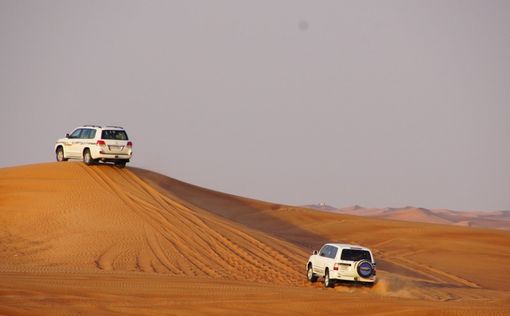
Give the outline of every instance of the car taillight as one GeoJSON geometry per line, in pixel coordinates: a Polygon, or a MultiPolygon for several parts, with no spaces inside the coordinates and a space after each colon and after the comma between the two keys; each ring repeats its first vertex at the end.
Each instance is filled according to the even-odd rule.
{"type": "Polygon", "coordinates": [[[339,265],[339,263],[335,263],[333,267],[333,270],[339,270],[340,263],[339,265]]]}
{"type": "Polygon", "coordinates": [[[131,141],[128,141],[127,146],[127,147],[132,148],[133,145],[131,141]]]}
{"type": "Polygon", "coordinates": [[[104,140],[98,140],[96,144],[99,146],[105,146],[106,144],[104,140]]]}

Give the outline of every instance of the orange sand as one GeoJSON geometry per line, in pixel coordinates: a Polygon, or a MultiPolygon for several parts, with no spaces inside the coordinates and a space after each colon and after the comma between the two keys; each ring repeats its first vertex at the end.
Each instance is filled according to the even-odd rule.
{"type": "Polygon", "coordinates": [[[510,230],[510,211],[454,211],[446,209],[432,209],[418,208],[409,206],[400,208],[366,208],[357,206],[338,209],[331,209],[330,211],[342,214],[347,214],[359,216],[367,216],[377,218],[406,221],[429,223],[447,224],[461,226],[475,227],[497,229],[506,230],[510,230]]]}
{"type": "Polygon", "coordinates": [[[329,213],[257,201],[200,188],[148,171],[130,168],[121,170],[107,165],[88,167],[80,163],[67,162],[0,169],[0,315],[118,314],[137,315],[254,314],[379,314],[508,315],[510,310],[510,277],[507,272],[510,261],[510,231],[395,221],[329,213]],[[320,283],[307,284],[304,273],[308,254],[327,240],[365,244],[375,252],[380,282],[373,288],[339,285],[334,289],[323,289],[320,283]]]}

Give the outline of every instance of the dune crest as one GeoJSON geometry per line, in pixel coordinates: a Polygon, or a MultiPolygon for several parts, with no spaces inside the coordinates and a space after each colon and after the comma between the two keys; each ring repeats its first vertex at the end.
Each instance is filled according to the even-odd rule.
{"type": "Polygon", "coordinates": [[[510,230],[510,211],[454,211],[446,209],[431,209],[408,206],[397,208],[367,208],[357,205],[350,207],[339,208],[339,209],[333,207],[323,208],[318,205],[308,205],[308,207],[315,209],[342,214],[347,214],[359,216],[365,216],[385,219],[416,222],[444,224],[453,225],[466,226],[468,222],[470,227],[490,228],[504,230],[510,230]]]}

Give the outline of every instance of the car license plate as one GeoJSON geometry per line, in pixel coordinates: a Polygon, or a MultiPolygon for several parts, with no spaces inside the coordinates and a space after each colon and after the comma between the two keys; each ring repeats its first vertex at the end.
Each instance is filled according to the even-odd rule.
{"type": "Polygon", "coordinates": [[[123,147],[119,146],[111,145],[110,148],[110,150],[119,150],[123,147]]]}

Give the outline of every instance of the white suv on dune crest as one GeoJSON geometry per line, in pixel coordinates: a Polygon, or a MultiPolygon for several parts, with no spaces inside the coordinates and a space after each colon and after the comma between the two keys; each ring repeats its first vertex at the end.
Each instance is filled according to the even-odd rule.
{"type": "Polygon", "coordinates": [[[86,165],[91,165],[100,162],[111,162],[120,167],[124,167],[130,160],[132,156],[132,142],[130,141],[126,132],[122,127],[116,126],[83,125],[73,130],[73,132],[58,140],[55,145],[55,152],[57,161],[61,162],[70,159],[81,159],[86,165]]]}
{"type": "Polygon", "coordinates": [[[325,287],[333,287],[338,280],[357,281],[370,286],[374,284],[376,280],[376,264],[371,251],[367,248],[355,245],[346,244],[328,243],[323,246],[319,252],[314,250],[307,263],[307,277],[310,282],[316,282],[319,277],[324,277],[324,283],[325,287]]]}

